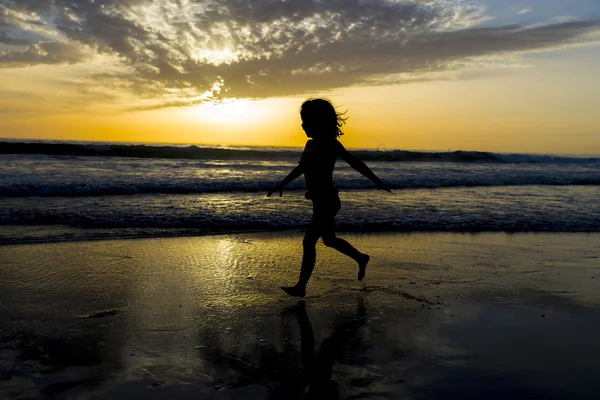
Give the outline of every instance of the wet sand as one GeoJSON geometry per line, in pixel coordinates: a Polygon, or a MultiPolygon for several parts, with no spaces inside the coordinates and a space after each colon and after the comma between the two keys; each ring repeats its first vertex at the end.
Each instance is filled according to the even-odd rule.
{"type": "Polygon", "coordinates": [[[268,399],[335,398],[372,399],[600,399],[600,342],[597,337],[600,330],[600,234],[341,234],[372,257],[364,283],[356,282],[357,267],[343,256],[319,244],[316,269],[303,304],[285,295],[278,287],[296,282],[301,254],[301,233],[265,233],[197,237],[15,245],[0,247],[0,399],[137,399],[268,399]]]}

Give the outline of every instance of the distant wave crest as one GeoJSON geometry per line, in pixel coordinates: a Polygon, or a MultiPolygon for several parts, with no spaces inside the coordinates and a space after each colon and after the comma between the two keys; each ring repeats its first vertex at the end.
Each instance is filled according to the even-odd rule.
{"type": "MultiPolygon", "coordinates": [[[[300,150],[281,149],[199,147],[194,145],[185,147],[179,146],[100,144],[26,142],[0,142],[0,154],[37,154],[61,156],[120,157],[183,159],[214,160],[259,160],[268,161],[297,159],[300,150]]],[[[448,162],[471,163],[600,163],[600,157],[578,157],[547,155],[505,154],[473,151],[429,152],[397,150],[354,150],[353,154],[366,161],[397,162],[448,162]]]]}

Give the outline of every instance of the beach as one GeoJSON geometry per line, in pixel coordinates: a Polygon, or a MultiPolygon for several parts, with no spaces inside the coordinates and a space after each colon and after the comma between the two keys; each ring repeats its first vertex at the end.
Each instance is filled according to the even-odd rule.
{"type": "Polygon", "coordinates": [[[600,118],[600,0],[569,1],[413,0],[348,1],[0,0],[0,400],[397,400],[600,400],[600,118]]]}
{"type": "Polygon", "coordinates": [[[305,299],[287,297],[278,287],[296,282],[301,256],[301,232],[263,232],[190,237],[44,243],[0,246],[0,399],[87,399],[154,398],[261,399],[273,398],[462,399],[591,399],[600,397],[600,343],[596,340],[600,327],[600,233],[353,233],[339,234],[372,256],[364,282],[358,282],[352,261],[319,243],[317,250],[317,264],[305,299]]]}

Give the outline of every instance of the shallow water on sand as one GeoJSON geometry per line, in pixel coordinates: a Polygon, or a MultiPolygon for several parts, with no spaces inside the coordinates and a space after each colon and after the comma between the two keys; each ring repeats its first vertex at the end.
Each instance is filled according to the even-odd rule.
{"type": "Polygon", "coordinates": [[[600,331],[600,263],[599,234],[349,234],[344,237],[373,257],[364,284],[356,281],[356,266],[335,252],[319,244],[316,270],[303,306],[281,292],[278,286],[295,282],[301,252],[301,234],[264,233],[183,238],[0,246],[0,338],[0,398],[114,399],[119,398],[287,398],[350,398],[463,399],[500,398],[567,399],[596,398],[600,393],[596,372],[600,366],[600,346],[594,333],[600,331]]]}

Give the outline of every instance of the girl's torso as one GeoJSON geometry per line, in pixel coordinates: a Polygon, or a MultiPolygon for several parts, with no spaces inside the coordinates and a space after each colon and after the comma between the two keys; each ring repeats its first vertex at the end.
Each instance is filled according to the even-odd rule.
{"type": "Polygon", "coordinates": [[[316,199],[337,196],[338,191],[335,187],[333,180],[333,173],[335,164],[337,159],[339,142],[335,139],[321,140],[316,140],[312,139],[307,142],[304,150],[301,156],[300,163],[304,169],[305,181],[308,192],[307,197],[312,199],[316,199]]]}

